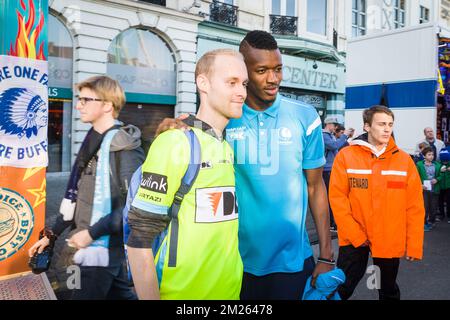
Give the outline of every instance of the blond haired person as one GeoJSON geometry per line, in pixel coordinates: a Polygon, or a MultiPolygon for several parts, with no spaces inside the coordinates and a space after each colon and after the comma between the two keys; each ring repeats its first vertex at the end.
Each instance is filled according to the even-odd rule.
{"type": "Polygon", "coordinates": [[[132,125],[123,126],[116,120],[125,102],[125,95],[118,82],[106,76],[94,76],[77,85],[78,94],[76,108],[79,112],[81,120],[92,125],[85,138],[77,155],[57,219],[52,228],[46,230],[46,235],[29,249],[30,258],[37,252],[42,252],[49,244],[51,238],[57,238],[67,227],[71,229],[64,251],[69,257],[73,257],[73,262],[80,266],[81,276],[81,288],[73,290],[71,298],[84,300],[101,299],[136,299],[128,285],[123,264],[125,258],[122,237],[122,215],[126,194],[126,189],[133,173],[142,162],[144,157],[140,144],[140,130],[132,125]]]}

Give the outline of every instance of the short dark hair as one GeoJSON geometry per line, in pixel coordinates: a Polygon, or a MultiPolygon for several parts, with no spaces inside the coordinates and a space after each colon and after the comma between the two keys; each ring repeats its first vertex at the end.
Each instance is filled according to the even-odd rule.
{"type": "Polygon", "coordinates": [[[392,117],[393,121],[394,119],[394,114],[388,107],[381,105],[375,105],[363,111],[363,122],[364,124],[368,123],[370,127],[372,124],[372,122],[374,114],[379,113],[384,113],[392,117]]]}
{"type": "Polygon", "coordinates": [[[342,124],[337,124],[336,128],[336,132],[342,131],[346,129],[345,128],[342,124]]]}
{"type": "Polygon", "coordinates": [[[432,148],[428,146],[429,147],[425,147],[421,152],[423,156],[427,156],[425,155],[430,152],[433,153],[434,156],[434,153],[432,148]]]}
{"type": "Polygon", "coordinates": [[[273,36],[269,33],[265,31],[261,30],[255,30],[248,32],[243,40],[242,39],[241,46],[243,42],[247,42],[250,46],[256,49],[273,50],[274,50],[278,49],[278,45],[277,42],[273,36]]]}

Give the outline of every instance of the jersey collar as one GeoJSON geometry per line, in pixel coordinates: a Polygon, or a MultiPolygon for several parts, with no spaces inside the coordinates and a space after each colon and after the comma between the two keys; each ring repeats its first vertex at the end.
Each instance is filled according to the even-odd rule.
{"type": "Polygon", "coordinates": [[[222,142],[224,139],[224,134],[222,134],[222,137],[217,136],[217,135],[214,130],[210,125],[203,121],[197,118],[193,115],[188,115],[190,116],[182,121],[188,126],[200,129],[205,133],[208,134],[213,137],[222,142]]]}
{"type": "Polygon", "coordinates": [[[250,120],[252,120],[260,114],[264,114],[269,117],[276,118],[278,114],[279,109],[281,100],[281,96],[278,92],[275,102],[270,107],[263,111],[258,111],[254,109],[253,109],[246,104],[243,105],[243,111],[245,116],[250,120]]]}

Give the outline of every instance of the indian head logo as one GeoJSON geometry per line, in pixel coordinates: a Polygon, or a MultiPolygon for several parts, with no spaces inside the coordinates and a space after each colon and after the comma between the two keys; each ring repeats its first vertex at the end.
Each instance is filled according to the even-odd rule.
{"type": "Polygon", "coordinates": [[[34,222],[34,216],[32,208],[28,201],[18,193],[12,190],[4,188],[0,188],[0,261],[4,260],[18,252],[28,240],[33,230],[34,222]]]}
{"type": "Polygon", "coordinates": [[[0,110],[0,131],[3,130],[6,134],[17,135],[20,139],[24,136],[28,137],[37,136],[39,129],[47,126],[48,117],[47,114],[47,106],[44,100],[40,96],[25,88],[10,88],[2,93],[0,96],[0,104],[2,107],[0,110]]]}
{"type": "Polygon", "coordinates": [[[195,221],[198,223],[213,223],[238,219],[238,210],[235,192],[235,187],[219,187],[217,188],[210,188],[196,189],[196,214],[195,221]]]}

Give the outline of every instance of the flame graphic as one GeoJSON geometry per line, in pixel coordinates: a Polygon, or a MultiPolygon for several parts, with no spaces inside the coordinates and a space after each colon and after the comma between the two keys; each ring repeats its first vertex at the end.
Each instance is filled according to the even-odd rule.
{"type": "Polygon", "coordinates": [[[219,204],[222,196],[222,192],[216,192],[212,193],[209,193],[208,195],[211,202],[211,204],[213,208],[213,215],[216,216],[218,207],[219,204]]]}
{"type": "MultiPolygon", "coordinates": [[[[38,25],[33,29],[35,22],[35,8],[33,0],[29,0],[29,6],[30,8],[27,22],[24,17],[17,9],[18,25],[18,32],[14,49],[12,43],[10,47],[9,55],[40,60],[46,60],[44,53],[44,42],[42,41],[39,47],[39,51],[37,53],[37,40],[43,29],[44,23],[44,14],[40,9],[40,17],[38,25]]],[[[23,11],[26,11],[27,9],[23,0],[20,0],[20,4],[23,11]]]]}

